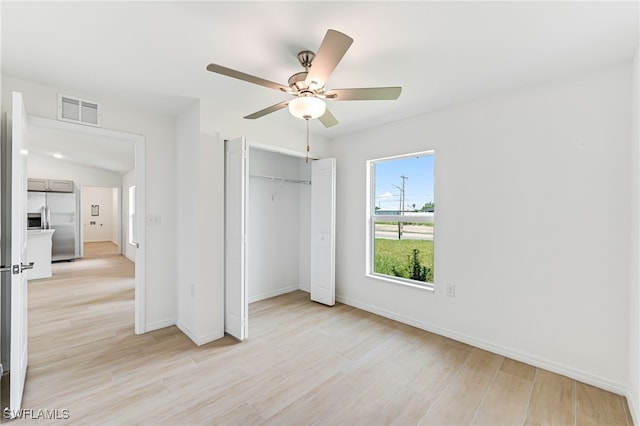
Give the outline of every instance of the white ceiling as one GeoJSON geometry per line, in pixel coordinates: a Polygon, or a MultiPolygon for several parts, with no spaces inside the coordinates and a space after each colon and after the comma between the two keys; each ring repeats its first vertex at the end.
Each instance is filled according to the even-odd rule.
{"type": "MultiPolygon", "coordinates": [[[[192,99],[206,99],[220,108],[220,115],[233,111],[249,114],[288,98],[286,94],[205,71],[208,64],[213,62],[286,85],[289,75],[302,70],[295,58],[298,50],[317,50],[328,28],[346,33],[356,40],[327,83],[327,89],[402,85],[404,91],[397,101],[331,102],[329,107],[341,124],[330,129],[314,126],[312,131],[329,138],[435,110],[489,94],[632,58],[638,43],[638,2],[559,2],[359,2],[266,2],[6,2],[2,2],[2,74],[60,88],[70,94],[90,96],[96,100],[112,100],[174,116],[192,99]]],[[[275,126],[298,125],[285,109],[259,119],[270,121],[275,126]]]]}
{"type": "Polygon", "coordinates": [[[56,158],[62,161],[91,167],[122,174],[135,169],[135,145],[129,140],[98,134],[87,130],[94,130],[88,127],[77,129],[74,125],[64,126],[52,126],[47,122],[31,120],[29,128],[29,152],[43,156],[56,158]]]}

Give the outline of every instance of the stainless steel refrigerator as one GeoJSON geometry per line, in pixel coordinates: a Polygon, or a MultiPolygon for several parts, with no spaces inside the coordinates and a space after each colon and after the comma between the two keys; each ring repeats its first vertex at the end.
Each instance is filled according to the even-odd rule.
{"type": "Polygon", "coordinates": [[[76,258],[77,222],[77,205],[75,193],[28,191],[28,206],[27,210],[30,215],[39,214],[41,218],[40,225],[41,229],[56,229],[52,236],[52,261],[72,260],[76,258]]]}

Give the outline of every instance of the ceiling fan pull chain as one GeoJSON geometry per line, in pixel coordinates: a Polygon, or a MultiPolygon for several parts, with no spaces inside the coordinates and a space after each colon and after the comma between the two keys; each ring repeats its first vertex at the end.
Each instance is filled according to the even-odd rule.
{"type": "Polygon", "coordinates": [[[306,148],[306,158],[305,162],[308,163],[309,161],[309,153],[310,149],[309,142],[309,119],[305,119],[306,123],[306,139],[307,143],[306,148]]]}

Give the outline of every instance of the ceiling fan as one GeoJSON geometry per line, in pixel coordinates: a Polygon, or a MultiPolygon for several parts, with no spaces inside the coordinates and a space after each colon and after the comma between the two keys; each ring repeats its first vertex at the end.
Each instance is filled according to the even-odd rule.
{"type": "Polygon", "coordinates": [[[255,119],[288,107],[292,115],[306,120],[318,118],[325,127],[331,127],[337,125],[338,121],[326,107],[325,101],[378,100],[395,100],[401,95],[402,87],[351,88],[326,90],[325,84],[337,65],[353,42],[352,38],[340,32],[329,29],[326,34],[317,53],[307,50],[299,52],[297,57],[304,70],[293,75],[289,78],[287,86],[264,79],[216,64],[209,64],[206,70],[284,92],[296,98],[281,102],[244,117],[246,119],[255,119]]]}

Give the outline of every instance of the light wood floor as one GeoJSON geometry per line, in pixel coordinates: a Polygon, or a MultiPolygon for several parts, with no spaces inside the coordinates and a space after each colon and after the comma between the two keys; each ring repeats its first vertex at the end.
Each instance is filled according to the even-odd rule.
{"type": "Polygon", "coordinates": [[[240,344],[228,337],[198,348],[174,326],[139,336],[133,334],[133,264],[97,245],[87,250],[88,258],[54,266],[54,278],[30,282],[30,360],[23,408],[69,410],[71,424],[158,424],[381,425],[385,424],[478,425],[631,425],[624,398],[527,365],[343,305],[330,308],[310,302],[305,292],[296,292],[250,305],[250,339],[240,344]]]}

